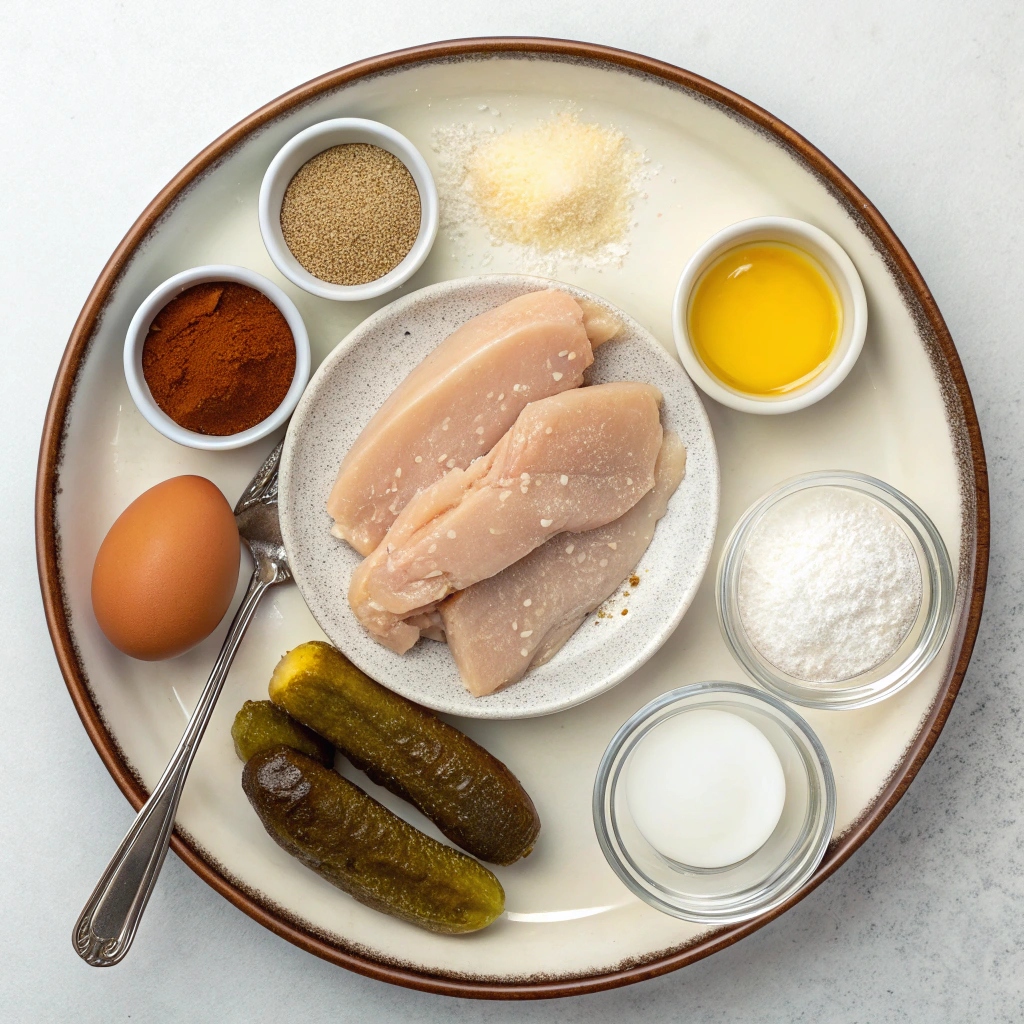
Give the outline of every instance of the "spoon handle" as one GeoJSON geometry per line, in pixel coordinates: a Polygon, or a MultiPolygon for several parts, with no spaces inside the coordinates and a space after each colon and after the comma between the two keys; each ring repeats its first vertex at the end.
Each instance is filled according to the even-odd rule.
{"type": "Polygon", "coordinates": [[[97,884],[74,927],[73,944],[79,955],[90,965],[99,967],[116,965],[128,952],[166,855],[180,797],[192,762],[243,636],[265,591],[277,580],[257,565],[244,597],[235,615],[213,669],[179,743],[160,779],[97,884]]]}

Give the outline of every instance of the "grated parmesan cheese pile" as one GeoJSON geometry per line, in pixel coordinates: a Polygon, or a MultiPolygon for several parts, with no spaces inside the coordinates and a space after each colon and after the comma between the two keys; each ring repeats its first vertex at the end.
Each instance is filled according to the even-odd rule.
{"type": "Polygon", "coordinates": [[[572,113],[562,113],[530,129],[488,132],[465,125],[435,131],[434,148],[442,157],[441,191],[444,219],[456,235],[459,218],[472,218],[483,225],[494,245],[510,244],[519,248],[523,263],[536,267],[562,259],[599,265],[620,261],[628,251],[627,237],[643,159],[619,130],[581,121],[572,113]]]}

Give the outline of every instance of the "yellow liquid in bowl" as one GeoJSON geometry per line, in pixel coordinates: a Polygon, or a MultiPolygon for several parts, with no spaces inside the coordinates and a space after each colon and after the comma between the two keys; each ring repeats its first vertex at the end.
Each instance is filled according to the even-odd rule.
{"type": "Polygon", "coordinates": [[[831,280],[813,259],[796,248],[780,243],[765,242],[742,245],[723,254],[700,276],[690,302],[688,320],[690,338],[697,355],[709,373],[732,388],[753,395],[776,395],[786,393],[810,381],[825,367],[842,331],[841,307],[831,280]]]}

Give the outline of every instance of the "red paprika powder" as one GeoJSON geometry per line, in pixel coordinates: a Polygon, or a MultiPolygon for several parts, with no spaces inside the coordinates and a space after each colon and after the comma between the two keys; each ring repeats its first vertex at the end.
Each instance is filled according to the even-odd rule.
{"type": "Polygon", "coordinates": [[[194,285],[169,302],[153,319],[142,350],[143,375],[156,404],[179,425],[197,433],[220,436],[234,435],[263,421],[282,403],[294,376],[296,361],[294,338],[278,306],[257,290],[231,281],[194,285]]]}

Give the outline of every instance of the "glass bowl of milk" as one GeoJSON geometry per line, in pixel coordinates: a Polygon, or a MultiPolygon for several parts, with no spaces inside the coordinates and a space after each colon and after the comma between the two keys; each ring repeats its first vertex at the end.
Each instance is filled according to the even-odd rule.
{"type": "Polygon", "coordinates": [[[602,758],[595,781],[593,811],[596,834],[607,862],[631,891],[658,910],[689,921],[711,924],[732,924],[767,913],[790,899],[810,878],[827,850],[835,822],[836,794],[832,770],[821,742],[804,719],[776,697],[742,684],[712,681],[686,686],[661,695],[634,714],[615,735],[602,758]]]}

